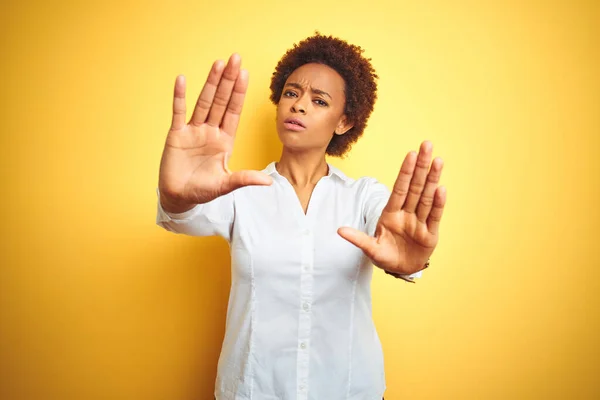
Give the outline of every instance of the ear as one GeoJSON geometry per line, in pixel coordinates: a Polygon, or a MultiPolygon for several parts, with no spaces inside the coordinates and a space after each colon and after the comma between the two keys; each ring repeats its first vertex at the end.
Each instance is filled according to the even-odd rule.
{"type": "Polygon", "coordinates": [[[347,115],[343,115],[338,123],[334,132],[337,135],[342,135],[344,134],[354,126],[354,124],[349,122],[346,116],[347,115]]]}

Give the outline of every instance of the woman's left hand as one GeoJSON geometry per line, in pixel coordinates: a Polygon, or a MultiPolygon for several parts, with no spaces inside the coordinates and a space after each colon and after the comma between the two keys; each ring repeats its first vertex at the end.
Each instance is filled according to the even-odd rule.
{"type": "Polygon", "coordinates": [[[338,228],[338,234],[364,251],[376,266],[396,274],[412,274],[423,269],[438,242],[438,230],[446,200],[446,192],[443,186],[438,187],[443,165],[442,158],[436,158],[431,163],[432,151],[432,144],[426,140],[421,145],[418,155],[413,150],[408,154],[403,163],[388,202],[382,212],[377,224],[374,237],[349,227],[338,228]]]}

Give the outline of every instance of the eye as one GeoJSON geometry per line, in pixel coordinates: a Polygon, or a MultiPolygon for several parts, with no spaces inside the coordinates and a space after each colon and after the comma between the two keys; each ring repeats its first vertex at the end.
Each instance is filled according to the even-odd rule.
{"type": "Polygon", "coordinates": [[[294,91],[288,90],[284,92],[284,96],[287,97],[291,97],[296,96],[296,93],[294,91]]]}
{"type": "Polygon", "coordinates": [[[323,100],[321,99],[318,99],[314,100],[314,101],[321,106],[324,106],[325,107],[329,105],[323,100]]]}

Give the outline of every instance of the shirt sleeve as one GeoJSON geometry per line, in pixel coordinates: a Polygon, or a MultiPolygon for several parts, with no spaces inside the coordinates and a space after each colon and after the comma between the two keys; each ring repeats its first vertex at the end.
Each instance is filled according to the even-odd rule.
{"type": "Polygon", "coordinates": [[[202,204],[198,204],[193,208],[182,213],[171,213],[164,210],[161,205],[160,200],[160,192],[157,187],[157,209],[156,224],[169,231],[179,234],[184,234],[192,236],[212,236],[216,235],[225,238],[229,243],[231,240],[231,231],[234,219],[234,202],[233,191],[227,194],[219,197],[207,203],[202,204]]]}
{"type": "MultiPolygon", "coordinates": [[[[388,201],[391,193],[385,185],[373,178],[369,178],[366,186],[367,190],[365,205],[365,213],[366,233],[370,236],[374,237],[377,224],[382,212],[388,201]]],[[[414,282],[414,278],[421,278],[423,271],[419,271],[412,274],[391,274],[394,276],[410,282],[414,282]]]]}

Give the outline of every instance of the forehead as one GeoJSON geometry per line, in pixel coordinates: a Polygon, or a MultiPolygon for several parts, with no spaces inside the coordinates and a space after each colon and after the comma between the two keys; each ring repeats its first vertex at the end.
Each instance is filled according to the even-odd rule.
{"type": "Polygon", "coordinates": [[[285,83],[290,83],[292,82],[300,84],[300,85],[335,93],[343,93],[345,84],[343,78],[332,68],[323,64],[309,63],[301,66],[294,70],[287,79],[285,83]]]}

